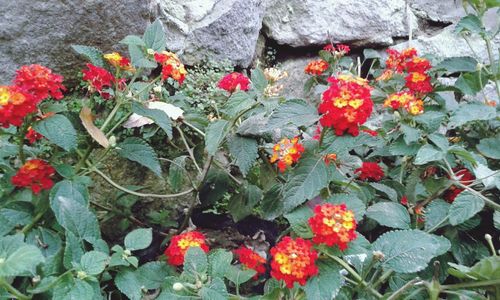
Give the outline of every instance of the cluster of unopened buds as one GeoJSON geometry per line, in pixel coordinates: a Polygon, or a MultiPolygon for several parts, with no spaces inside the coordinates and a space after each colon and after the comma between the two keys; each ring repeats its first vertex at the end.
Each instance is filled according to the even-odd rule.
{"type": "Polygon", "coordinates": [[[268,97],[275,97],[279,96],[281,92],[284,88],[284,84],[278,84],[277,82],[282,79],[288,77],[288,73],[285,71],[280,70],[276,68],[267,68],[264,70],[264,74],[267,80],[268,80],[268,84],[264,91],[264,94],[268,97]]]}

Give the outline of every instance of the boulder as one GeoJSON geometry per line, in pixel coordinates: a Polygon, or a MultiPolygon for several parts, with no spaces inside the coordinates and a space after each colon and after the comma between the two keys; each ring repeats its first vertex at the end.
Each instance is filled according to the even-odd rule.
{"type": "Polygon", "coordinates": [[[82,65],[82,60],[76,56],[70,46],[72,44],[78,44],[95,46],[107,52],[124,37],[129,34],[142,34],[150,20],[152,16],[151,5],[153,0],[134,1],[122,0],[51,1],[47,0],[36,1],[30,0],[0,0],[0,6],[2,10],[2,18],[0,18],[0,65],[3,69],[0,73],[0,84],[9,84],[16,69],[22,65],[37,63],[51,68],[67,77],[74,77],[82,65]]]}
{"type": "Polygon", "coordinates": [[[452,23],[457,21],[466,14],[462,5],[462,1],[452,0],[442,0],[438,1],[434,0],[413,0],[410,5],[415,15],[421,18],[431,20],[429,21],[444,23],[452,23]]]}
{"type": "Polygon", "coordinates": [[[279,69],[287,72],[289,76],[279,81],[280,84],[283,84],[284,88],[281,95],[289,99],[297,98],[306,100],[309,103],[316,105],[321,100],[321,94],[325,88],[324,86],[317,86],[306,93],[304,90],[304,84],[311,76],[304,73],[304,69],[309,62],[313,60],[319,59],[319,57],[302,57],[298,58],[289,58],[285,60],[280,64],[279,69]]]}
{"type": "Polygon", "coordinates": [[[410,9],[407,14],[405,0],[380,1],[368,0],[326,0],[322,1],[312,0],[293,0],[287,1],[275,0],[266,12],[264,23],[268,37],[281,44],[289,45],[294,47],[325,44],[331,40],[335,42],[345,42],[356,45],[389,45],[393,43],[393,37],[399,37],[408,36],[407,20],[410,15],[414,30],[418,27],[410,9]]]}
{"type": "Polygon", "coordinates": [[[191,65],[207,60],[229,60],[232,64],[247,68],[253,59],[260,30],[262,26],[262,21],[267,4],[267,0],[206,0],[202,1],[196,0],[159,0],[160,16],[165,26],[167,37],[167,47],[171,50],[179,53],[184,63],[191,65]]]}

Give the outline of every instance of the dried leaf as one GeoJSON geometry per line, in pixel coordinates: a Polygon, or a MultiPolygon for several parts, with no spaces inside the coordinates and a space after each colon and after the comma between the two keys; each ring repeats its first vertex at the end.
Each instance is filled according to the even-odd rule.
{"type": "Polygon", "coordinates": [[[110,146],[110,143],[103,132],[98,128],[94,125],[93,120],[92,114],[90,108],[86,107],[83,107],[80,113],[80,118],[84,127],[94,140],[102,146],[102,147],[107,148],[110,146]]]}

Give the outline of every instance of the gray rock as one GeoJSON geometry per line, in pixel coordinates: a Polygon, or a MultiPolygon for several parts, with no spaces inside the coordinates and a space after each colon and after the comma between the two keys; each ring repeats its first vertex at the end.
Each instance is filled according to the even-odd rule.
{"type": "Polygon", "coordinates": [[[165,25],[167,36],[167,46],[170,50],[179,52],[184,62],[191,65],[206,60],[228,60],[235,65],[246,67],[251,64],[260,30],[262,26],[262,21],[267,2],[263,0],[193,0],[189,1],[181,0],[158,0],[160,5],[160,15],[165,25]]]}
{"type": "Polygon", "coordinates": [[[335,42],[347,42],[358,45],[372,44],[383,45],[393,44],[393,37],[407,36],[409,30],[407,24],[408,16],[412,17],[413,30],[417,28],[412,12],[406,13],[406,5],[404,0],[379,1],[373,0],[326,0],[322,1],[314,0],[275,0],[266,13],[264,23],[268,36],[279,43],[294,46],[322,45],[327,43],[331,39],[335,42]]]}
{"type": "Polygon", "coordinates": [[[446,23],[450,23],[458,21],[461,17],[465,16],[465,12],[462,5],[462,1],[458,0],[412,0],[410,5],[413,11],[416,16],[436,22],[446,23]]]}
{"type": "Polygon", "coordinates": [[[280,84],[283,84],[284,88],[281,94],[288,99],[296,98],[305,100],[309,103],[316,104],[320,102],[322,92],[326,89],[324,85],[318,85],[309,92],[307,94],[304,90],[304,84],[311,76],[304,73],[304,69],[309,62],[313,60],[319,59],[319,57],[309,57],[305,58],[301,57],[302,58],[290,58],[284,61],[280,64],[279,69],[287,72],[289,76],[279,81],[280,84]]]}
{"type": "Polygon", "coordinates": [[[68,77],[74,76],[80,69],[82,65],[82,59],[76,56],[70,46],[72,44],[79,44],[95,46],[107,52],[124,37],[129,34],[142,34],[150,19],[151,13],[150,0],[140,1],[116,0],[112,1],[102,0],[70,1],[40,0],[0,0],[3,15],[0,19],[0,65],[2,69],[0,73],[0,84],[8,84],[11,80],[15,70],[22,65],[36,63],[50,67],[68,77]]]}

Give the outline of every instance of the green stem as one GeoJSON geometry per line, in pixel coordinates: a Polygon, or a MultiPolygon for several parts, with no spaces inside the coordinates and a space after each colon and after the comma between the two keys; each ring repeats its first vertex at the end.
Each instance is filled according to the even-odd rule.
{"type": "Polygon", "coordinates": [[[183,142],[188,153],[191,159],[199,174],[202,174],[202,171],[197,162],[194,156],[194,154],[188,143],[186,138],[184,135],[183,131],[177,126],[175,128],[177,129],[183,142]]]}
{"type": "Polygon", "coordinates": [[[387,298],[387,300],[397,300],[399,296],[403,294],[404,292],[412,287],[418,282],[421,280],[418,277],[408,282],[399,289],[393,293],[390,297],[387,298]]]}
{"type": "MultiPolygon", "coordinates": [[[[25,121],[19,130],[19,137],[18,135],[19,141],[18,150],[19,154],[19,158],[24,165],[25,161],[24,144],[24,142],[25,136],[27,132],[28,128],[27,122],[25,121]]],[[[29,116],[27,119],[30,118],[29,116]]]]}
{"type": "Polygon", "coordinates": [[[33,228],[44,215],[46,211],[46,209],[37,214],[30,223],[23,227],[21,231],[24,235],[25,234],[33,228]]]}
{"type": "Polygon", "coordinates": [[[101,131],[104,131],[109,124],[111,122],[115,115],[118,111],[122,104],[122,103],[118,98],[116,104],[104,122],[100,128],[101,131]]]}
{"type": "Polygon", "coordinates": [[[390,271],[387,271],[383,274],[381,276],[373,285],[373,288],[377,289],[376,288],[383,283],[392,275],[393,271],[392,270],[388,270],[390,271]]]}
{"type": "Polygon", "coordinates": [[[451,290],[460,289],[475,288],[489,286],[496,286],[500,285],[500,279],[494,279],[496,280],[478,281],[474,282],[456,283],[458,284],[442,285],[441,288],[443,290],[451,290]]]}
{"type": "Polygon", "coordinates": [[[33,297],[25,295],[15,288],[1,277],[0,278],[0,287],[2,287],[6,290],[13,296],[17,299],[22,300],[28,300],[32,298],[33,297]]]}
{"type": "Polygon", "coordinates": [[[500,84],[498,79],[497,78],[498,74],[495,72],[494,67],[494,57],[493,55],[491,42],[490,38],[485,36],[483,39],[484,39],[486,44],[490,65],[491,70],[494,77],[494,81],[498,98],[500,99],[500,84]]]}

